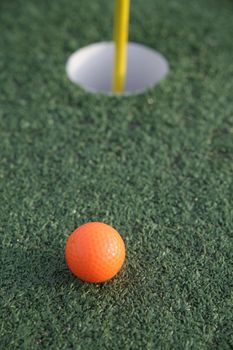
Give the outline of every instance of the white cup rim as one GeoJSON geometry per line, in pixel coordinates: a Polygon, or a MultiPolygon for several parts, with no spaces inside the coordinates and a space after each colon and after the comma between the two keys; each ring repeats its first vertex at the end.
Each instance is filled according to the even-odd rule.
{"type": "MultiPolygon", "coordinates": [[[[104,93],[110,95],[116,95],[112,91],[112,78],[114,54],[114,43],[110,42],[102,42],[89,45],[74,52],[68,59],[66,66],[66,72],[69,79],[74,83],[78,85],[88,92],[95,93],[104,93]]],[[[125,90],[123,94],[119,95],[128,95],[142,93],[146,90],[155,86],[169,73],[169,64],[163,55],[156,51],[141,44],[129,42],[127,46],[128,57],[127,62],[127,70],[125,90]]]]}

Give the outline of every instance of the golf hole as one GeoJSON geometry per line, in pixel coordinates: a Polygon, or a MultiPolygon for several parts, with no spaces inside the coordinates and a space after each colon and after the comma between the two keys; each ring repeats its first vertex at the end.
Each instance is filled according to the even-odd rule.
{"type": "MultiPolygon", "coordinates": [[[[69,79],[74,83],[80,86],[87,91],[94,93],[100,92],[108,94],[112,94],[112,80],[113,70],[114,48],[114,44],[110,42],[102,42],[87,46],[73,53],[69,58],[66,65],[66,71],[69,79]]],[[[169,70],[169,66],[167,60],[159,53],[154,50],[137,43],[128,43],[128,48],[127,71],[126,82],[124,94],[126,95],[136,93],[140,93],[146,90],[146,89],[154,86],[166,76],[169,70]]]]}

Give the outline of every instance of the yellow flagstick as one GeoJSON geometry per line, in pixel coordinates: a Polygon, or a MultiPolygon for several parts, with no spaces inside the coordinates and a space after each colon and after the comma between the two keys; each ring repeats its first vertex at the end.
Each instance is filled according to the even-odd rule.
{"type": "Polygon", "coordinates": [[[129,20],[130,4],[130,0],[115,0],[115,15],[114,32],[115,52],[114,63],[113,80],[113,84],[112,86],[113,92],[120,93],[124,91],[127,65],[127,48],[128,36],[129,20]]]}

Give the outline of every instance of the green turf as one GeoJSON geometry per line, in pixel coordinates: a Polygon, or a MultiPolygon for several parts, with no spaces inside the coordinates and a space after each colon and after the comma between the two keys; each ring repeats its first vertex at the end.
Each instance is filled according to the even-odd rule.
{"type": "Polygon", "coordinates": [[[88,0],[0,0],[0,234],[1,240],[0,349],[162,349],[232,349],[233,345],[233,241],[233,98],[233,60],[233,3],[229,0],[146,0],[133,0],[130,33],[130,40],[143,43],[162,52],[170,62],[171,70],[169,76],[157,87],[140,96],[121,98],[87,94],[67,80],[64,68],[68,56],[78,48],[93,42],[111,39],[113,0],[88,0]],[[82,283],[70,274],[65,264],[63,254],[66,238],[81,223],[100,220],[113,225],[123,236],[127,246],[127,262],[118,277],[103,285],[93,285],[82,283]]]}

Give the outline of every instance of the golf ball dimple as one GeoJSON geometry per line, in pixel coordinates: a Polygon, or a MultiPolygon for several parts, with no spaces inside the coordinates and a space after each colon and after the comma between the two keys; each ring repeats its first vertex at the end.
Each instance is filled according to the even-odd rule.
{"type": "Polygon", "coordinates": [[[112,227],[106,224],[99,222],[90,222],[79,227],[68,237],[66,245],[65,254],[67,265],[73,274],[82,280],[89,282],[104,282],[112,278],[120,271],[125,259],[125,244],[119,233],[112,227]]]}

